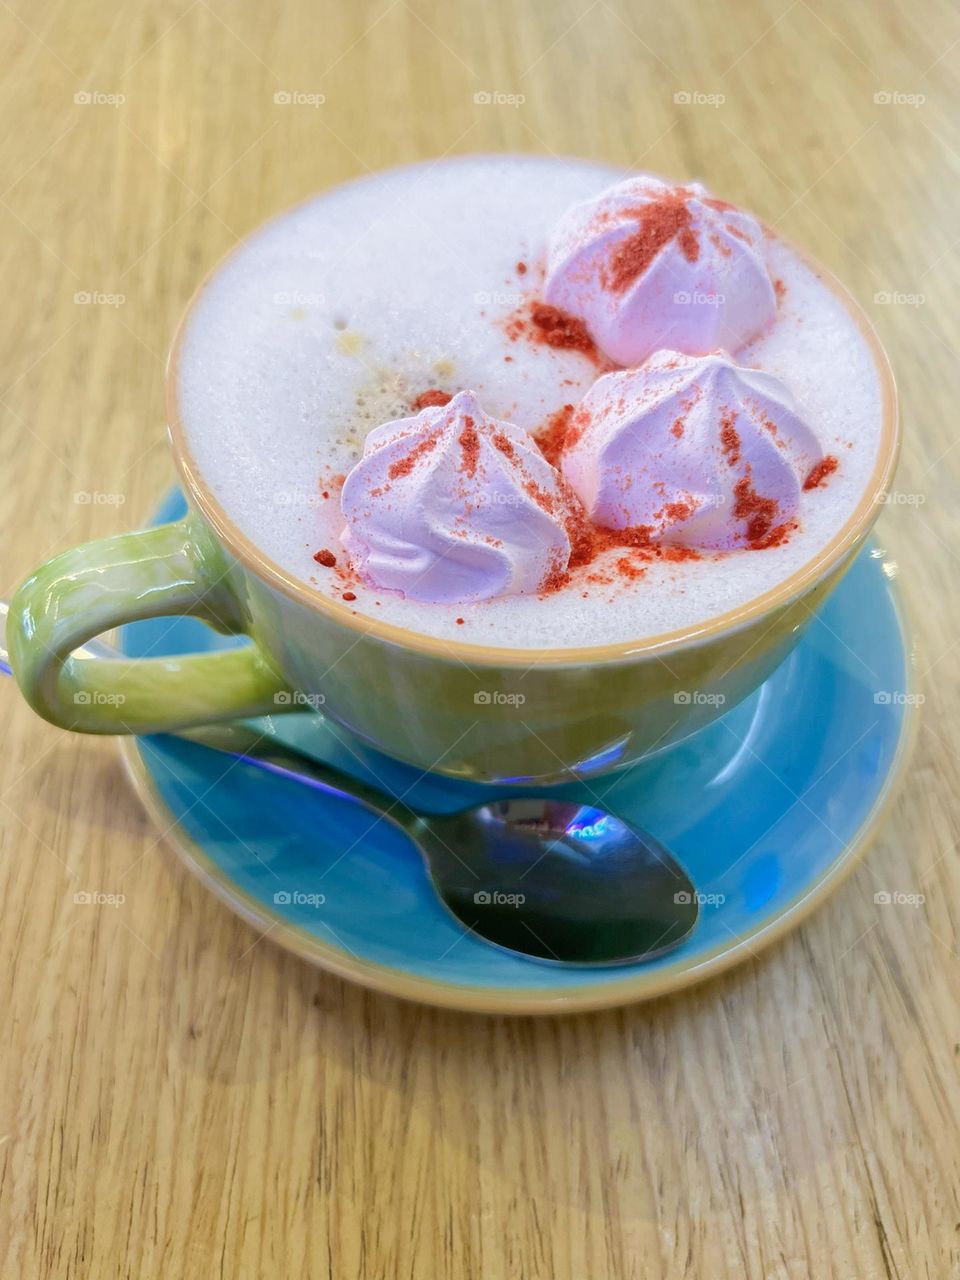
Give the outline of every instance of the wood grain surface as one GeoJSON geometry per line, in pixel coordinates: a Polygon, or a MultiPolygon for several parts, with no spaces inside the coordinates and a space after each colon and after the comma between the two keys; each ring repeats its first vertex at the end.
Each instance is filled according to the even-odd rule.
{"type": "Polygon", "coordinates": [[[906,441],[896,503],[883,515],[879,535],[896,553],[913,611],[926,702],[910,777],[871,856],[812,920],[772,951],[707,986],[642,1008],[553,1020],[491,1019],[426,1010],[367,993],[307,967],[254,935],[182,870],[126,786],[112,741],[71,738],[34,718],[8,681],[0,686],[0,1009],[0,1270],[5,1277],[441,1278],[861,1280],[960,1276],[960,964],[957,482],[960,478],[958,9],[944,0],[866,6],[802,0],[662,4],[647,0],[383,0],[379,2],[187,0],[167,4],[1,0],[0,394],[2,594],[54,550],[138,523],[173,476],[162,425],[162,360],[176,320],[200,275],[262,218],[326,185],[388,164],[477,149],[575,153],[705,181],[719,194],[752,208],[823,259],[861,298],[891,353],[902,392],[906,441]],[[125,893],[123,909],[74,905],[83,889],[125,893]],[[922,907],[876,905],[876,891],[924,894],[922,907]]]}

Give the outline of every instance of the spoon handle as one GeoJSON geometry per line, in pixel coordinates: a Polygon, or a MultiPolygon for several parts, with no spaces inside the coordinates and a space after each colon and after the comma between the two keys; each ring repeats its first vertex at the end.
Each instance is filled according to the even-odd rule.
{"type": "Polygon", "coordinates": [[[354,803],[391,822],[408,834],[413,825],[419,821],[419,815],[400,799],[354,777],[336,766],[318,760],[291,747],[280,746],[269,735],[242,721],[182,729],[173,734],[156,735],[160,738],[170,737],[193,742],[282,777],[304,783],[325,794],[354,803]]]}

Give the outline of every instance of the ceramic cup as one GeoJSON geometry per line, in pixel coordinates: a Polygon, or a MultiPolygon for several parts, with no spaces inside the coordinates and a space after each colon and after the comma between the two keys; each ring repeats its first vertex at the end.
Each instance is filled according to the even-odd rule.
{"type": "Polygon", "coordinates": [[[383,752],[422,769],[476,781],[549,783],[623,767],[698,730],[754,691],[786,656],[828,592],[834,587],[874,523],[895,466],[899,440],[895,390],[888,362],[867,320],[839,284],[818,266],[864,333],[874,353],[883,388],[884,420],[876,467],[862,499],[844,526],[814,560],[769,592],[707,623],[632,643],[557,650],[502,649],[437,639],[360,616],[295,579],[274,563],[231,521],[198,472],[180,423],[177,399],[179,335],[173,346],[167,374],[168,429],[191,513],[180,522],[93,542],[51,558],[22,585],[11,604],[7,635],[14,671],[25,697],[39,714],[63,728],[99,734],[148,733],[225,719],[269,714],[321,712],[383,752]],[[73,657],[72,651],[98,633],[139,618],[192,614],[222,631],[251,637],[248,646],[194,656],[116,661],[73,657]]]}

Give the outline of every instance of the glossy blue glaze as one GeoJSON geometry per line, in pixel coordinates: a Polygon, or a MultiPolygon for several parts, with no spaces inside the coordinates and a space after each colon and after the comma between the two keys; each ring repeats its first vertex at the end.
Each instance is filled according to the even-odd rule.
{"type": "MultiPolygon", "coordinates": [[[[168,738],[140,740],[139,749],[160,800],[179,821],[181,833],[202,850],[226,893],[239,891],[265,922],[282,921],[352,957],[386,967],[395,974],[471,989],[577,997],[578,988],[622,987],[629,999],[677,984],[677,975],[702,965],[712,968],[718,955],[764,931],[834,872],[873,815],[901,747],[909,708],[903,697],[911,689],[906,643],[881,554],[867,546],[791,655],[758,692],[701,733],[624,771],[554,792],[613,812],[651,831],[674,851],[707,899],[695,932],[679,950],[645,965],[596,970],[559,968],[511,957],[464,933],[437,903],[416,850],[391,825],[303,786],[224,759],[198,746],[168,738]],[[627,989],[640,970],[650,979],[648,992],[627,989]]],[[[312,750],[426,810],[452,810],[492,793],[488,788],[420,775],[313,717],[287,717],[282,732],[291,739],[309,735],[312,750]]],[[[130,656],[183,652],[234,644],[194,621],[162,619],[133,624],[124,630],[121,644],[130,656]]],[[[183,508],[179,497],[169,498],[157,519],[175,519],[183,508]]]]}

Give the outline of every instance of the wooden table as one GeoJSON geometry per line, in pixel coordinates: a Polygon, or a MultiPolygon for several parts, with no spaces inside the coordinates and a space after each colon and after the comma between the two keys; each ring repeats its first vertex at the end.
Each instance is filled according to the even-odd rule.
{"type": "Polygon", "coordinates": [[[0,1],[4,73],[0,182],[3,594],[52,551],[138,522],[173,476],[163,434],[162,361],[177,316],[201,273],[263,217],[323,186],[391,163],[482,148],[582,153],[692,179],[756,210],[835,269],[865,304],[892,354],[903,394],[906,446],[897,489],[907,497],[883,515],[879,536],[896,551],[913,610],[927,701],[910,779],[868,860],[809,923],[772,951],[703,988],[641,1008],[554,1020],[497,1020],[430,1011],[369,994],[309,968],[256,937],[180,868],[128,790],[113,742],[71,738],[36,720],[5,681],[0,782],[2,1052],[0,1242],[4,1277],[313,1277],[776,1278],[946,1277],[960,1275],[957,793],[960,785],[958,545],[960,277],[956,192],[960,166],[956,81],[960,14],[946,0],[883,8],[790,0],[710,6],[605,0],[335,3],[182,0],[166,5],[0,1]],[[77,889],[120,890],[124,909],[75,907],[77,889]],[[875,905],[877,888],[925,894],[923,908],[875,905]],[[515,105],[475,102],[479,92],[523,96],[515,105]],[[322,105],[274,102],[282,94],[326,96],[322,105]]]}

